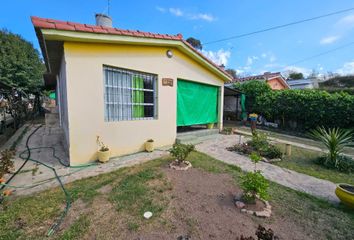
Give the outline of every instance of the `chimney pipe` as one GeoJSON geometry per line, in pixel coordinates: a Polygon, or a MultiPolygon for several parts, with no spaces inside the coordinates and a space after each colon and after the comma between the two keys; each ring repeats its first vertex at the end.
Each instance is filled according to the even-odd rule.
{"type": "Polygon", "coordinates": [[[98,26],[108,27],[112,27],[112,21],[111,17],[107,16],[109,15],[101,14],[95,14],[96,24],[98,26]]]}

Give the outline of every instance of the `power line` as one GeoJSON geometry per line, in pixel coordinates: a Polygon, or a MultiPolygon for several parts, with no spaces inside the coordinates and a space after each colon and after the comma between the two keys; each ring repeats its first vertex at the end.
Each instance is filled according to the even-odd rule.
{"type": "Polygon", "coordinates": [[[339,14],[347,12],[354,10],[354,7],[353,7],[351,8],[350,8],[334,12],[323,15],[318,16],[306,19],[296,21],[285,24],[267,28],[251,32],[233,36],[217,40],[204,43],[201,45],[207,45],[230,40],[244,37],[261,33],[278,29],[283,28],[290,26],[299,24],[323,18],[339,14]]]}
{"type": "Polygon", "coordinates": [[[297,61],[289,65],[289,66],[301,63],[312,59],[315,58],[331,53],[339,50],[350,46],[353,45],[354,45],[354,41],[349,43],[348,43],[344,45],[342,45],[338,47],[321,53],[308,57],[305,58],[297,61]]]}

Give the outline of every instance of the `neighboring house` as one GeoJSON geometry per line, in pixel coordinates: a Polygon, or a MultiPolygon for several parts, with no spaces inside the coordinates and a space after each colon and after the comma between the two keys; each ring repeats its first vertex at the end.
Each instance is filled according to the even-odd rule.
{"type": "Polygon", "coordinates": [[[259,75],[246,77],[234,79],[233,82],[244,82],[254,80],[267,82],[272,89],[275,90],[289,89],[290,88],[286,81],[286,79],[282,76],[280,72],[273,73],[267,72],[263,73],[265,74],[259,75]]]}
{"type": "Polygon", "coordinates": [[[314,84],[312,80],[313,79],[298,79],[296,80],[288,79],[287,82],[291,89],[312,89],[314,88],[314,84]]]}
{"type": "Polygon", "coordinates": [[[224,71],[197,51],[183,39],[181,35],[168,35],[111,28],[111,19],[103,15],[96,15],[96,20],[99,24],[102,19],[107,22],[104,26],[83,24],[33,17],[32,19],[48,72],[45,76],[46,87],[56,88],[60,120],[69,154],[71,166],[97,160],[97,151],[96,136],[100,136],[101,140],[110,147],[112,157],[143,151],[145,140],[154,139],[156,147],[174,144],[178,126],[186,126],[213,122],[218,124],[218,129],[222,128],[223,110],[224,82],[231,82],[231,77],[224,71]]]}

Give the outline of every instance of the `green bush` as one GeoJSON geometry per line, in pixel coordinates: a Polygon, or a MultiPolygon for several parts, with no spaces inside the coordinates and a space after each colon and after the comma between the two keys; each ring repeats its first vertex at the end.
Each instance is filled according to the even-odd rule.
{"type": "Polygon", "coordinates": [[[310,135],[321,142],[327,149],[328,153],[325,159],[324,165],[339,169],[339,156],[343,153],[344,147],[352,146],[353,140],[353,132],[351,131],[338,128],[331,128],[327,129],[323,127],[318,127],[310,132],[310,135]]]}
{"type": "Polygon", "coordinates": [[[281,127],[288,128],[290,122],[296,122],[298,130],[307,130],[318,126],[347,128],[349,126],[354,126],[354,95],[351,95],[344,92],[336,93],[329,93],[325,91],[315,90],[291,90],[273,91],[265,90],[261,83],[251,83],[255,81],[250,81],[237,86],[246,94],[246,107],[248,112],[254,112],[263,115],[269,121],[279,120],[281,127]],[[251,88],[255,85],[259,86],[254,89],[251,88]]]}
{"type": "Polygon", "coordinates": [[[254,202],[256,198],[257,194],[261,199],[267,199],[268,197],[268,192],[267,192],[269,185],[268,181],[263,176],[260,171],[253,171],[255,172],[250,172],[242,176],[241,177],[241,183],[240,185],[244,192],[243,197],[244,200],[248,202],[254,202]]]}
{"type": "Polygon", "coordinates": [[[261,156],[262,156],[266,158],[271,159],[282,158],[282,153],[279,147],[269,144],[266,148],[261,150],[260,152],[261,156]]]}
{"type": "Polygon", "coordinates": [[[171,156],[175,157],[178,163],[179,164],[180,164],[185,161],[185,160],[188,156],[190,153],[190,152],[194,151],[195,147],[195,146],[191,144],[185,145],[187,144],[174,144],[170,150],[169,151],[171,155],[171,156]]]}
{"type": "Polygon", "coordinates": [[[354,160],[351,158],[347,156],[343,155],[339,155],[337,159],[338,161],[337,167],[333,167],[335,166],[328,160],[328,156],[322,156],[316,159],[315,162],[320,165],[324,166],[330,169],[336,169],[341,172],[348,173],[354,173],[354,160]]]}

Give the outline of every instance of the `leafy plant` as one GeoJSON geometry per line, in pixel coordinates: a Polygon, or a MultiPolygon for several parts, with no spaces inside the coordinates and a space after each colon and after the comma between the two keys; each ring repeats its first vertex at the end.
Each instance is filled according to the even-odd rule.
{"type": "Polygon", "coordinates": [[[194,152],[195,146],[191,144],[174,144],[170,150],[169,151],[171,155],[172,156],[176,158],[178,164],[179,164],[183,163],[188,156],[193,150],[194,152]]]}
{"type": "Polygon", "coordinates": [[[6,149],[2,151],[1,150],[0,165],[0,178],[2,178],[5,174],[10,172],[10,171],[14,166],[14,164],[12,160],[15,154],[16,153],[12,150],[6,149]]]}
{"type": "Polygon", "coordinates": [[[237,144],[231,147],[228,147],[227,150],[232,151],[234,151],[242,153],[247,155],[251,154],[254,150],[252,146],[251,146],[247,143],[243,143],[241,144],[237,144]]]}
{"type": "Polygon", "coordinates": [[[244,192],[243,197],[244,200],[248,202],[255,202],[256,197],[258,196],[262,199],[267,199],[268,197],[268,192],[267,192],[269,185],[268,181],[265,178],[261,173],[260,171],[253,171],[255,172],[250,172],[242,176],[241,177],[241,183],[240,185],[244,192]]]}
{"type": "Polygon", "coordinates": [[[250,156],[251,161],[254,163],[254,171],[241,176],[241,185],[240,185],[244,192],[243,197],[244,200],[248,202],[254,202],[257,196],[258,196],[262,199],[267,199],[268,195],[267,190],[269,186],[268,182],[257,168],[257,163],[261,160],[261,156],[259,156],[256,152],[252,152],[250,156]]]}
{"type": "Polygon", "coordinates": [[[96,144],[97,143],[99,147],[99,151],[103,152],[108,151],[109,151],[109,147],[103,143],[104,142],[100,140],[100,136],[97,136],[96,140],[96,144]]]}
{"type": "Polygon", "coordinates": [[[261,149],[260,151],[260,155],[269,159],[282,158],[282,152],[279,147],[269,144],[265,149],[261,149]]]}
{"type": "Polygon", "coordinates": [[[331,128],[327,129],[324,127],[318,127],[310,132],[311,136],[320,141],[325,145],[328,151],[327,157],[325,158],[324,165],[328,166],[332,166],[335,168],[339,169],[339,157],[343,152],[344,147],[352,145],[353,141],[353,132],[349,130],[346,130],[338,128],[331,128]]]}
{"type": "Polygon", "coordinates": [[[267,148],[269,144],[268,142],[267,135],[263,133],[260,133],[256,130],[252,132],[252,140],[247,143],[251,145],[257,150],[258,150],[262,149],[267,148]]]}

